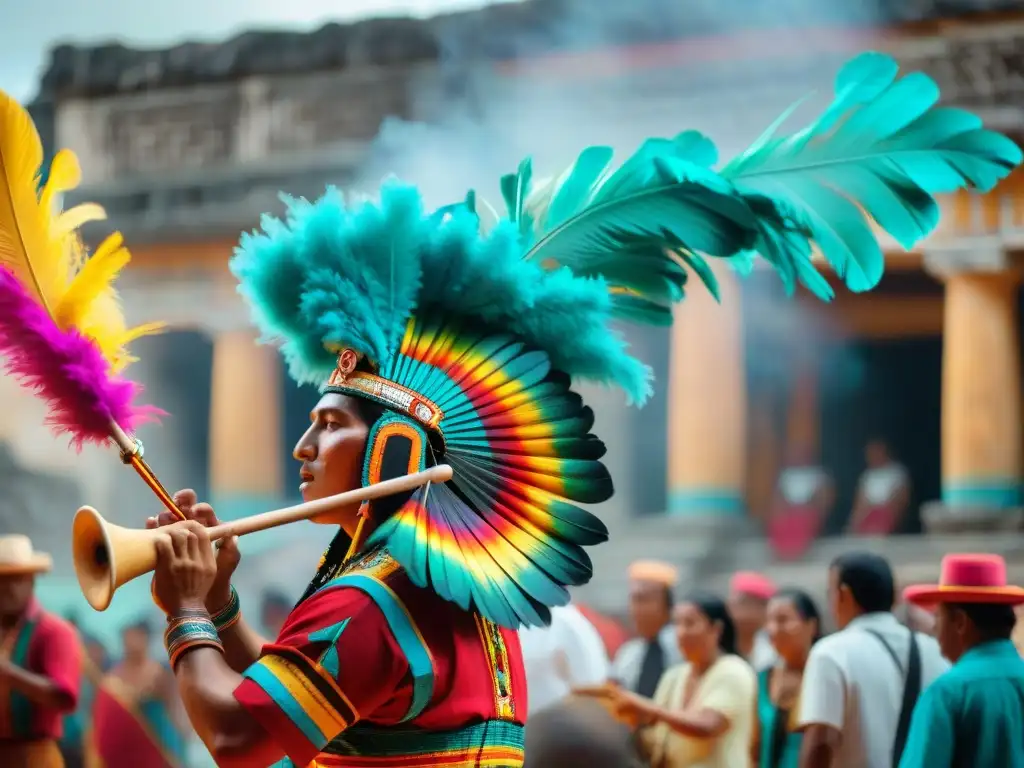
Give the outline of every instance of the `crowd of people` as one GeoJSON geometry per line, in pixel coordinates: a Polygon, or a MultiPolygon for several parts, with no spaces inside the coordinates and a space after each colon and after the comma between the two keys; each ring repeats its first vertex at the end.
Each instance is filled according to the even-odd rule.
{"type": "MultiPolygon", "coordinates": [[[[46,610],[35,595],[35,578],[51,569],[51,557],[34,550],[29,538],[18,535],[0,536],[0,764],[6,768],[187,768],[195,765],[195,747],[203,751],[185,712],[168,662],[154,651],[163,635],[162,627],[143,618],[122,627],[120,648],[116,652],[81,627],[75,616],[60,617],[46,610]]],[[[269,636],[276,636],[294,601],[273,589],[261,595],[260,621],[269,636]]]]}
{"type": "MultiPolygon", "coordinates": [[[[826,615],[802,588],[778,587],[760,573],[736,573],[727,598],[699,591],[675,599],[676,573],[667,563],[639,562],[630,570],[630,613],[637,635],[612,654],[605,680],[599,680],[600,661],[584,661],[585,646],[577,642],[563,646],[574,664],[563,667],[564,676],[580,670],[582,676],[565,684],[573,693],[552,701],[549,687],[540,695],[530,690],[531,716],[527,729],[527,765],[539,766],[690,768],[867,768],[1024,767],[1024,637],[1024,589],[1007,585],[1005,563],[996,556],[950,555],[944,560],[940,585],[909,587],[900,601],[890,563],[871,552],[848,552],[830,564],[826,615]]],[[[540,667],[557,642],[531,644],[524,639],[524,663],[540,667]]],[[[551,632],[564,638],[566,626],[551,632]]]]}
{"type": "MultiPolygon", "coordinates": [[[[941,768],[945,766],[1024,766],[1024,589],[1006,585],[1005,564],[996,556],[947,556],[940,586],[909,587],[900,601],[890,563],[870,552],[849,552],[830,564],[826,613],[811,594],[797,587],[778,587],[762,573],[736,572],[725,597],[698,590],[677,598],[678,573],[670,564],[648,561],[635,563],[628,572],[631,631],[582,604],[554,608],[550,627],[523,629],[520,634],[529,705],[527,766],[649,766],[653,768],[890,768],[941,768]]],[[[5,754],[4,766],[42,768],[63,763],[71,768],[172,768],[189,765],[188,746],[194,736],[166,662],[151,654],[153,628],[142,620],[123,628],[121,657],[115,659],[99,641],[43,609],[33,594],[35,576],[50,569],[50,557],[34,551],[25,536],[0,536],[0,740],[18,740],[21,733],[33,734],[19,753],[5,754]]],[[[269,592],[263,595],[261,619],[273,637],[291,607],[287,596],[269,592]]]]}

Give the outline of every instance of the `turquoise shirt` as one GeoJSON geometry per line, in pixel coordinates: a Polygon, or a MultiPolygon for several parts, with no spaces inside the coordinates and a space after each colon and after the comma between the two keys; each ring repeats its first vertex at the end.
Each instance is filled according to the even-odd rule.
{"type": "Polygon", "coordinates": [[[924,690],[915,707],[905,750],[899,768],[1024,768],[1024,661],[1010,640],[999,640],[980,645],[963,654],[953,667],[924,690]]]}
{"type": "Polygon", "coordinates": [[[780,713],[786,717],[788,713],[781,713],[771,700],[769,686],[771,669],[764,669],[758,675],[758,706],[757,711],[760,733],[760,768],[798,768],[799,756],[802,738],[802,733],[787,730],[783,732],[784,743],[777,765],[773,765],[771,759],[776,727],[776,720],[780,713]]]}

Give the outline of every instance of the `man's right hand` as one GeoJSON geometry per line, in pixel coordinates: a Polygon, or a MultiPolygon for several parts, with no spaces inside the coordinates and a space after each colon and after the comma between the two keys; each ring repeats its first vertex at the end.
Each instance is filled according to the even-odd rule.
{"type": "MultiPolygon", "coordinates": [[[[221,610],[230,601],[231,579],[240,561],[240,554],[237,544],[237,536],[216,542],[217,574],[206,601],[206,607],[211,615],[221,610]]],[[[190,488],[179,491],[172,496],[173,500],[186,519],[197,521],[205,527],[212,527],[219,524],[213,509],[208,503],[198,502],[196,492],[190,488]]],[[[146,529],[152,529],[172,524],[180,520],[167,510],[162,510],[159,515],[146,519],[146,529]]]]}

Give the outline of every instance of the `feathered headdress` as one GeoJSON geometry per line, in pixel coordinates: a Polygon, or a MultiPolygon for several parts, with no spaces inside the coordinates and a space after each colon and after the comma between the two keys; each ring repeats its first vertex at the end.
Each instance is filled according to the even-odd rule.
{"type": "Polygon", "coordinates": [[[84,223],[105,218],[104,210],[95,204],[85,204],[60,212],[59,197],[80,183],[80,166],[73,151],[58,151],[43,183],[43,149],[36,129],[28,113],[10,97],[0,91],[0,349],[6,371],[43,398],[49,406],[48,421],[58,433],[67,434],[78,450],[86,443],[116,442],[126,463],[132,464],[166,505],[175,506],[141,457],[141,446],[129,436],[137,424],[160,413],[151,407],[136,405],[139,385],[122,377],[121,372],[133,359],[126,350],[129,341],[157,331],[157,324],[127,328],[112,282],[130,259],[119,232],[109,235],[90,257],[76,232],[84,223]]]}
{"type": "Polygon", "coordinates": [[[818,249],[853,291],[869,290],[881,278],[884,258],[867,220],[872,219],[907,248],[934,230],[940,211],[933,195],[967,187],[987,191],[1021,161],[1019,148],[962,110],[934,107],[939,93],[932,79],[916,72],[898,80],[895,60],[880,54],[865,54],[849,62],[837,76],[835,100],[817,120],[791,136],[776,136],[777,122],[752,147],[717,172],[715,145],[695,131],[649,141],[613,171],[610,148],[589,147],[553,183],[533,189],[530,161],[501,181],[509,215],[483,234],[474,199],[427,214],[416,188],[389,182],[378,202],[348,206],[334,189],[314,203],[286,198],[287,220],[263,218],[263,232],[244,235],[231,265],[266,337],[278,340],[294,379],[383,404],[390,412],[371,431],[365,479],[372,482],[382,463],[373,442],[393,428],[426,448],[404,453],[412,470],[427,457],[453,466],[453,479],[440,488],[422,489],[379,524],[370,542],[384,543],[417,584],[507,627],[548,622],[549,608],[569,599],[565,587],[587,582],[592,566],[583,548],[607,539],[599,519],[575,505],[608,500],[613,486],[601,459],[605,446],[590,432],[594,415],[569,386],[576,377],[620,387],[637,403],[650,393],[650,370],[632,356],[610,325],[615,318],[667,325],[691,272],[715,292],[708,256],[746,265],[755,252],[773,266],[791,291],[799,282],[826,300],[832,291],[811,260],[818,249]]]}

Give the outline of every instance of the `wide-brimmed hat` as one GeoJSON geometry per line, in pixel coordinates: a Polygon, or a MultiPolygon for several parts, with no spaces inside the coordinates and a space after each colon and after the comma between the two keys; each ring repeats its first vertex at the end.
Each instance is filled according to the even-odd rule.
{"type": "Polygon", "coordinates": [[[52,559],[49,554],[35,551],[31,541],[27,536],[16,534],[0,535],[0,576],[33,574],[49,571],[52,566],[52,559]]]}
{"type": "Polygon", "coordinates": [[[942,603],[1024,604],[1024,588],[1007,584],[1005,560],[1000,556],[988,554],[949,554],[942,559],[940,583],[933,585],[917,585],[908,587],[903,591],[906,602],[924,606],[942,603]]]}

